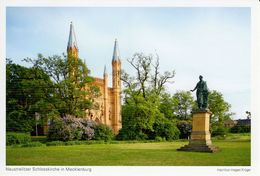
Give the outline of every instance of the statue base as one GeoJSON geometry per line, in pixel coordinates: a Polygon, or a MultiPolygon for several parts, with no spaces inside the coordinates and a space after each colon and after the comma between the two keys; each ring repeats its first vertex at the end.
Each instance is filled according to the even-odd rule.
{"type": "Polygon", "coordinates": [[[194,112],[193,112],[192,131],[191,135],[191,139],[189,140],[189,144],[177,149],[179,151],[185,151],[204,152],[209,152],[211,153],[219,151],[219,148],[212,145],[211,136],[209,130],[209,124],[211,112],[207,110],[199,110],[194,112]]]}

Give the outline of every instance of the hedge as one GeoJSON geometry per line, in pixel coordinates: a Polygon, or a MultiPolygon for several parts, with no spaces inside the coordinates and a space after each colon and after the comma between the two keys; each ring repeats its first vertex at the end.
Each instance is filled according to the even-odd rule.
{"type": "Polygon", "coordinates": [[[29,133],[21,133],[11,132],[7,132],[6,135],[6,145],[10,145],[25,144],[31,142],[31,137],[29,133]]]}

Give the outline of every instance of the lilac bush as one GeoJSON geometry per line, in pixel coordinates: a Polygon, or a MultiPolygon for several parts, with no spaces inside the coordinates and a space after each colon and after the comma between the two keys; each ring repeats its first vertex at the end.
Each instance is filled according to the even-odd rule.
{"type": "Polygon", "coordinates": [[[63,141],[78,140],[89,140],[93,138],[94,136],[94,129],[96,125],[96,122],[91,120],[80,118],[76,118],[70,115],[67,115],[66,117],[53,120],[49,128],[48,135],[48,139],[52,141],[59,140],[63,141]]]}

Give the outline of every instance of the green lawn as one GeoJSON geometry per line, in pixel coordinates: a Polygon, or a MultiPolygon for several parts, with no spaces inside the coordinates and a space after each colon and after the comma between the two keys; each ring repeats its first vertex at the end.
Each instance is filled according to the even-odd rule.
{"type": "Polygon", "coordinates": [[[62,165],[70,166],[74,165],[81,166],[125,166],[132,166],[136,165],[141,166],[250,166],[250,135],[241,139],[237,139],[236,137],[230,138],[226,140],[214,140],[213,144],[221,148],[221,151],[216,153],[208,153],[188,152],[177,151],[175,150],[188,143],[187,142],[181,141],[150,143],[131,143],[109,144],[74,145],[70,146],[28,147],[7,147],[7,165],[62,165]]]}

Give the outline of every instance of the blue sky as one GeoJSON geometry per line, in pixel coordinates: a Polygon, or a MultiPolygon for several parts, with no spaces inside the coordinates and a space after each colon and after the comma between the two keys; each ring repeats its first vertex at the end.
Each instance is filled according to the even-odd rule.
{"type": "Polygon", "coordinates": [[[93,75],[101,78],[105,64],[109,73],[111,73],[111,62],[113,51],[114,38],[118,39],[122,63],[122,68],[128,72],[132,71],[126,59],[131,57],[135,52],[143,52],[147,54],[155,54],[155,51],[160,57],[160,66],[161,72],[174,69],[176,73],[173,84],[168,84],[168,91],[173,93],[179,90],[189,90],[193,88],[197,82],[199,75],[203,75],[208,84],[209,89],[219,91],[223,93],[225,98],[232,106],[232,111],[236,113],[235,118],[245,118],[245,111],[250,110],[250,42],[251,32],[250,25],[250,8],[240,7],[232,8],[224,7],[220,8],[212,7],[193,8],[167,7],[123,7],[94,7],[74,8],[48,7],[44,8],[28,7],[9,7],[7,10],[6,39],[7,57],[12,59],[17,63],[28,66],[20,60],[26,57],[36,57],[38,53],[48,56],[65,52],[68,40],[69,26],[71,20],[73,22],[78,44],[80,57],[84,58],[93,75]]]}

